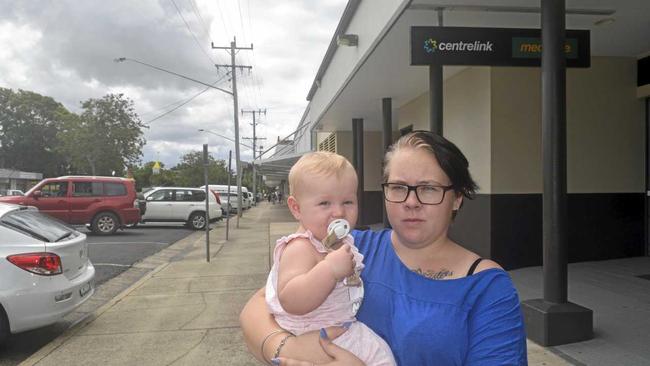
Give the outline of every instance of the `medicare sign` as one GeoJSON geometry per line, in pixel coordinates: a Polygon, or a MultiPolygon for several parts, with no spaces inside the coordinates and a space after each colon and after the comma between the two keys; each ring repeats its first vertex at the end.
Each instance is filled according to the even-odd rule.
{"type": "MultiPolygon", "coordinates": [[[[503,28],[432,27],[411,27],[411,65],[430,65],[434,64],[449,65],[519,66],[540,66],[542,49],[541,40],[541,31],[537,29],[503,28]]],[[[568,67],[590,67],[590,46],[588,30],[566,30],[564,50],[568,67]]]]}

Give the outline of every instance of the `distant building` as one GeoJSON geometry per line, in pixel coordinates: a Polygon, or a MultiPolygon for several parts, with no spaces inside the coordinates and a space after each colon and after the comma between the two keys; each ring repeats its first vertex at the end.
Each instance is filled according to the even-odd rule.
{"type": "Polygon", "coordinates": [[[8,169],[0,169],[0,190],[13,189],[21,190],[26,191],[39,181],[43,179],[43,173],[25,172],[16,170],[8,169]]]}

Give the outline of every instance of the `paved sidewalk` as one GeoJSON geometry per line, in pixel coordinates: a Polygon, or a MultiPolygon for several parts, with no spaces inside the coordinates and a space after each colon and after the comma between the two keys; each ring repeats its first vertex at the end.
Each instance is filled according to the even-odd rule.
{"type": "MultiPolygon", "coordinates": [[[[264,284],[269,267],[269,245],[279,237],[295,230],[296,226],[285,205],[272,205],[265,202],[245,212],[238,229],[234,227],[236,220],[231,219],[230,240],[225,242],[225,222],[210,232],[211,263],[205,260],[205,235],[195,233],[169,247],[154,258],[149,258],[146,263],[158,263],[152,271],[25,361],[21,365],[132,365],[257,365],[256,360],[247,352],[238,323],[238,314],[249,297],[264,284]]],[[[550,350],[529,342],[529,365],[571,365],[550,350]]]]}

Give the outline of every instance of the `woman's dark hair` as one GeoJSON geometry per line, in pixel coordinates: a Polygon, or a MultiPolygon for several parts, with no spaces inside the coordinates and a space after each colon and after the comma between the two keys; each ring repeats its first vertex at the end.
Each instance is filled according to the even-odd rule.
{"type": "Polygon", "coordinates": [[[424,149],[432,153],[435,157],[442,169],[449,178],[453,189],[467,198],[472,199],[478,187],[472,178],[468,168],[469,164],[467,159],[457,146],[443,137],[430,131],[416,130],[405,135],[391,145],[384,158],[384,169],[383,173],[384,177],[384,181],[387,181],[389,173],[388,169],[389,163],[395,153],[404,148],[419,149],[424,149]]]}

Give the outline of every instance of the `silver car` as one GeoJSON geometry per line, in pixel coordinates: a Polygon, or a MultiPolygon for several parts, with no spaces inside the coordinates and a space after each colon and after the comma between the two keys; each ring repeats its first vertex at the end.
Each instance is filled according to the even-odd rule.
{"type": "Polygon", "coordinates": [[[79,232],[31,207],[0,203],[0,272],[0,343],[11,333],[17,333],[48,325],[55,323],[89,299],[94,294],[94,285],[95,269],[88,257],[88,247],[85,234],[79,232]]]}

